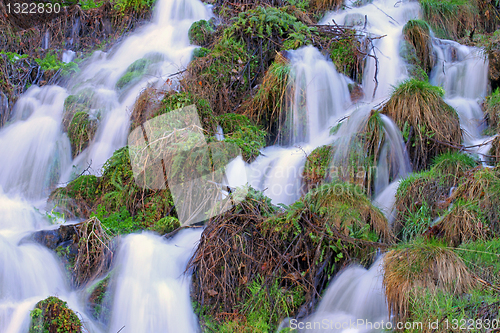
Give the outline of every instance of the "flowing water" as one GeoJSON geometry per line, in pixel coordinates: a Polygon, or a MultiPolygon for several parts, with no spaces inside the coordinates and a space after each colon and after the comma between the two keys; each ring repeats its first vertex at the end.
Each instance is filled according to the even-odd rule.
{"type": "MultiPolygon", "coordinates": [[[[0,132],[0,279],[0,332],[25,333],[29,324],[29,312],[38,301],[52,295],[61,297],[82,317],[87,332],[104,332],[195,332],[199,330],[189,297],[190,277],[184,274],[187,261],[200,236],[201,230],[183,231],[170,241],[151,234],[129,235],[121,240],[110,285],[113,298],[110,324],[104,327],[85,316],[84,292],[72,290],[58,259],[54,253],[39,245],[21,240],[34,231],[44,228],[54,228],[42,214],[49,191],[90,165],[95,174],[115,150],[125,145],[130,123],[130,109],[141,90],[147,86],[164,87],[167,81],[175,89],[177,73],[187,65],[194,47],[188,44],[187,32],[193,21],[210,18],[210,10],[198,0],[158,0],[152,23],[137,30],[109,53],[96,51],[67,89],[58,86],[32,87],[16,102],[12,119],[0,132]],[[71,94],[91,94],[90,113],[100,122],[96,136],[87,149],[72,161],[69,141],[61,126],[64,113],[64,100],[71,94]],[[147,65],[139,77],[121,89],[117,84],[130,66],[141,58],[147,65]]],[[[371,109],[390,96],[391,88],[409,76],[399,53],[403,25],[420,14],[417,1],[374,0],[371,4],[325,15],[323,23],[352,25],[369,37],[385,36],[374,40],[370,53],[379,59],[368,58],[362,85],[366,98],[354,106],[350,99],[347,78],[337,72],[333,64],[315,48],[307,47],[291,52],[291,104],[279,145],[263,149],[261,156],[248,166],[241,158],[232,163],[228,172],[231,184],[239,181],[238,173],[246,169],[252,186],[262,190],[277,203],[290,204],[302,195],[301,174],[308,154],[321,145],[336,144],[337,152],[333,163],[340,163],[342,156],[353,149],[350,143],[370,115],[371,109]],[[341,120],[343,126],[332,136],[329,130],[341,120]]],[[[431,83],[444,87],[446,102],[457,109],[464,132],[464,145],[476,145],[487,140],[482,134],[482,113],[479,104],[487,92],[487,62],[478,49],[462,46],[456,43],[435,39],[436,65],[431,74],[431,83]]],[[[368,270],[358,266],[347,268],[331,284],[317,310],[307,321],[325,321],[334,327],[346,321],[388,321],[387,306],[383,295],[379,260],[368,270]]],[[[375,181],[374,201],[390,219],[398,181],[411,171],[400,132],[390,118],[381,115],[385,140],[380,150],[375,181]]],[[[366,326],[337,330],[347,332],[365,332],[366,326]]],[[[484,155],[489,145],[481,145],[472,151],[484,155]]],[[[74,54],[67,50],[63,61],[71,61],[74,54]]],[[[76,34],[79,28],[77,23],[73,29],[76,34]]],[[[218,138],[224,138],[220,128],[218,138]]],[[[322,328],[307,331],[321,332],[322,328]]]]}

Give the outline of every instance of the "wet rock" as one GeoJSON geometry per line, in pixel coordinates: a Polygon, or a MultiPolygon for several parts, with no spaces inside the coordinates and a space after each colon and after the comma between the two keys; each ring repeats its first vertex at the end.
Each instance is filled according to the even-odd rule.
{"type": "Polygon", "coordinates": [[[66,246],[70,243],[73,243],[74,235],[76,235],[76,228],[72,225],[61,225],[58,229],[50,230],[42,230],[35,232],[31,235],[26,237],[21,240],[21,243],[30,242],[35,242],[40,244],[52,250],[54,250],[60,246],[64,243],[67,243],[66,246]]]}
{"type": "Polygon", "coordinates": [[[345,17],[344,21],[344,25],[349,27],[360,26],[364,26],[365,24],[366,18],[364,15],[357,13],[353,13],[351,14],[347,14],[345,17]]]}
{"type": "Polygon", "coordinates": [[[489,52],[489,78],[491,82],[492,88],[493,89],[500,87],[500,49],[496,49],[489,52]]]}

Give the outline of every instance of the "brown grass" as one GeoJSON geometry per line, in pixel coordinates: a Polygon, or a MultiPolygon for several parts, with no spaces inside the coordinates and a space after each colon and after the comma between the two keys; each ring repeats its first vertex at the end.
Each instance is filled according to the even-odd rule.
{"type": "Polygon", "coordinates": [[[77,235],[78,253],[76,257],[73,273],[73,282],[75,286],[83,286],[107,272],[110,266],[113,255],[111,239],[109,235],[103,228],[102,224],[95,216],[89,219],[76,225],[77,231],[77,235]]]}
{"type": "Polygon", "coordinates": [[[345,0],[312,0],[310,3],[310,9],[315,12],[323,12],[331,10],[335,10],[339,9],[342,5],[344,1],[345,0]]]}
{"type": "Polygon", "coordinates": [[[435,225],[435,226],[448,244],[455,247],[463,243],[488,238],[489,230],[488,226],[480,217],[479,211],[469,204],[455,203],[454,207],[449,211],[439,223],[435,225]]]}
{"type": "Polygon", "coordinates": [[[403,30],[404,37],[406,41],[410,43],[415,48],[417,56],[420,62],[420,65],[425,72],[429,73],[434,66],[434,62],[432,44],[430,33],[430,29],[428,25],[425,21],[417,20],[410,20],[405,26],[403,30]]]}
{"type": "Polygon", "coordinates": [[[287,57],[286,51],[277,53],[274,62],[265,73],[262,84],[254,97],[243,105],[244,114],[255,121],[268,131],[278,138],[279,135],[280,125],[286,115],[286,111],[290,103],[290,91],[291,87],[288,75],[289,73],[289,61],[287,57]]]}
{"type": "Polygon", "coordinates": [[[418,171],[427,168],[433,157],[450,150],[450,145],[458,146],[461,142],[462,134],[458,117],[455,110],[445,103],[442,98],[443,92],[439,88],[431,86],[429,83],[412,79],[404,82],[395,89],[390,99],[384,107],[382,112],[394,120],[401,130],[409,129],[409,138],[410,142],[407,146],[413,169],[418,171]]]}
{"type": "Polygon", "coordinates": [[[157,112],[162,108],[161,100],[164,96],[164,94],[156,89],[151,87],[148,87],[141,92],[137,98],[132,110],[130,131],[131,131],[141,124],[154,117],[157,112]]]}
{"type": "Polygon", "coordinates": [[[461,259],[451,250],[438,245],[420,243],[410,245],[406,247],[392,250],[387,253],[384,258],[384,277],[383,282],[389,306],[390,314],[395,316],[397,321],[403,321],[410,316],[409,309],[409,302],[412,295],[427,292],[434,292],[438,290],[444,290],[456,294],[461,294],[467,292],[474,284],[472,276],[461,259]]]}

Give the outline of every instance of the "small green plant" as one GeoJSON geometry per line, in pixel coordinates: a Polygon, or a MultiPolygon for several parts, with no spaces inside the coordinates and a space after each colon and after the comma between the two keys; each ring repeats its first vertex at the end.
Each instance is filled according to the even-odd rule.
{"type": "Polygon", "coordinates": [[[31,318],[31,322],[29,330],[29,333],[81,333],[81,323],[76,314],[72,310],[68,308],[67,303],[56,297],[51,296],[44,300],[38,302],[30,314],[31,318]]]}
{"type": "Polygon", "coordinates": [[[190,28],[188,34],[191,44],[200,45],[207,45],[212,35],[216,31],[212,25],[209,21],[203,20],[199,20],[201,21],[194,22],[190,28]]]}
{"type": "Polygon", "coordinates": [[[104,2],[105,1],[91,0],[79,0],[79,4],[83,10],[93,9],[96,8],[100,7],[104,2]]]}
{"type": "Polygon", "coordinates": [[[140,12],[145,10],[149,10],[154,4],[156,0],[112,0],[112,3],[114,7],[117,11],[123,15],[127,12],[131,11],[140,12]]]}

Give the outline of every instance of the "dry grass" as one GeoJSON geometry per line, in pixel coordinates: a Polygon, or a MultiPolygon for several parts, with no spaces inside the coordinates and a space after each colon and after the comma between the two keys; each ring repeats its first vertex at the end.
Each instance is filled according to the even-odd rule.
{"type": "Polygon", "coordinates": [[[478,207],[473,204],[465,204],[460,202],[456,202],[453,207],[435,227],[449,245],[455,247],[467,242],[488,238],[489,231],[488,225],[481,219],[481,215],[478,207]]]}
{"type": "Polygon", "coordinates": [[[164,96],[163,93],[151,87],[148,87],[141,92],[137,98],[132,110],[130,131],[148,120],[153,118],[157,112],[162,108],[161,100],[164,96]]]}
{"type": "Polygon", "coordinates": [[[403,321],[410,316],[409,309],[410,297],[416,294],[441,290],[456,294],[466,293],[473,285],[473,278],[463,262],[451,249],[434,244],[416,243],[407,246],[389,251],[384,258],[384,277],[383,282],[389,306],[390,314],[395,316],[397,321],[403,321]]]}
{"type": "Polygon", "coordinates": [[[395,121],[399,128],[404,132],[408,131],[407,140],[411,140],[407,146],[411,162],[414,170],[421,170],[426,168],[431,161],[433,157],[450,150],[450,145],[456,146],[460,145],[462,134],[458,117],[455,110],[445,103],[442,98],[443,92],[441,88],[435,87],[426,82],[411,79],[404,82],[395,89],[390,99],[384,107],[383,112],[395,121]]]}
{"type": "Polygon", "coordinates": [[[479,25],[479,19],[478,2],[481,1],[473,0],[420,0],[424,18],[433,27],[434,31],[439,37],[452,38],[459,38],[463,36],[468,32],[475,30],[475,27],[479,25]]]}
{"type": "Polygon", "coordinates": [[[343,4],[345,0],[312,0],[310,3],[310,9],[315,12],[323,12],[327,11],[336,10],[340,8],[343,4]]]}
{"type": "Polygon", "coordinates": [[[110,266],[113,257],[112,244],[112,240],[108,233],[103,228],[100,221],[95,217],[93,217],[76,225],[77,235],[78,253],[76,257],[73,273],[73,282],[75,286],[83,286],[107,272],[110,266]]]}
{"type": "Polygon", "coordinates": [[[292,102],[289,100],[292,95],[290,92],[291,86],[289,78],[289,74],[290,68],[288,59],[285,51],[277,54],[274,62],[265,73],[262,84],[253,99],[243,105],[244,114],[255,121],[268,131],[272,132],[277,138],[279,135],[280,124],[284,119],[288,105],[292,102]]]}
{"type": "MultiPolygon", "coordinates": [[[[194,268],[193,285],[193,295],[202,307],[206,306],[209,313],[214,314],[222,312],[235,313],[248,297],[248,286],[254,281],[261,281],[266,288],[270,288],[277,280],[280,287],[289,290],[294,287],[304,291],[305,304],[314,304],[319,300],[321,291],[326,287],[330,275],[339,270],[342,264],[356,258],[371,258],[375,248],[388,246],[382,243],[375,242],[365,235],[370,231],[375,233],[385,240],[391,239],[385,218],[370,202],[363,194],[347,193],[354,188],[349,185],[336,187],[329,185],[313,190],[304,199],[292,205],[285,211],[281,212],[275,207],[271,205],[270,200],[258,192],[250,191],[246,200],[227,212],[211,219],[203,233],[198,247],[189,266],[194,268]]],[[[306,306],[308,312],[311,308],[306,306]]]]}
{"type": "Polygon", "coordinates": [[[415,48],[417,56],[420,62],[420,65],[425,72],[429,73],[433,67],[435,62],[433,56],[432,52],[433,52],[429,25],[425,21],[419,20],[410,20],[404,27],[403,32],[405,40],[411,44],[415,48]]]}

